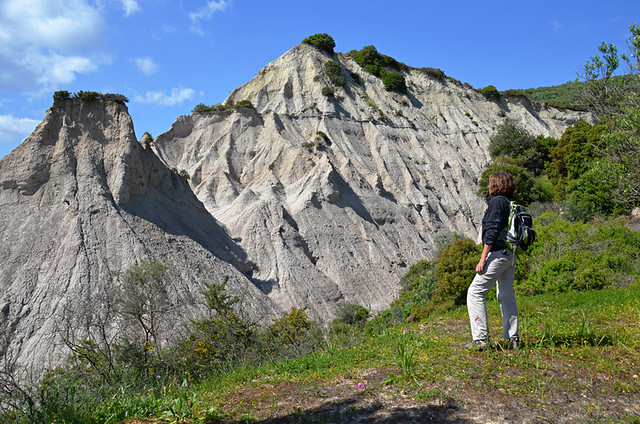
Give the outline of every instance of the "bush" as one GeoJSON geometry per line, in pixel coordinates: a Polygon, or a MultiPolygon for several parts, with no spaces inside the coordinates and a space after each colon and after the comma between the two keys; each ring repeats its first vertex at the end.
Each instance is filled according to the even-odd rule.
{"type": "Polygon", "coordinates": [[[551,150],[549,155],[550,159],[545,172],[558,189],[561,198],[566,198],[570,193],[567,186],[571,180],[577,180],[585,172],[591,168],[591,163],[597,159],[597,152],[602,143],[601,136],[605,128],[601,125],[592,126],[588,122],[580,121],[575,124],[567,128],[557,143],[551,150]]]}
{"type": "Polygon", "coordinates": [[[326,86],[322,88],[322,95],[326,96],[327,97],[334,97],[334,90],[331,88],[326,86]]]}
{"type": "Polygon", "coordinates": [[[629,229],[620,222],[606,222],[595,224],[566,221],[553,214],[545,214],[536,221],[537,240],[531,247],[528,255],[521,256],[518,261],[518,274],[522,276],[522,281],[516,281],[517,291],[527,295],[596,289],[612,286],[623,286],[638,278],[640,269],[640,234],[629,229]]]}
{"type": "Polygon", "coordinates": [[[396,72],[388,73],[382,77],[383,84],[388,91],[396,91],[402,93],[407,93],[407,88],[405,78],[402,74],[396,72]]]}
{"type": "Polygon", "coordinates": [[[245,99],[245,100],[238,101],[235,105],[232,101],[228,103],[224,104],[218,104],[214,106],[209,106],[202,103],[196,105],[192,111],[192,113],[202,113],[224,111],[237,109],[248,108],[255,108],[250,101],[245,99]]]}
{"type": "Polygon", "coordinates": [[[337,319],[345,324],[353,326],[363,326],[369,316],[369,311],[364,307],[360,305],[348,303],[342,306],[338,314],[337,319]]]}
{"type": "Polygon", "coordinates": [[[272,324],[265,330],[262,336],[262,346],[260,351],[266,353],[272,359],[294,357],[305,354],[318,347],[317,327],[313,321],[311,321],[306,312],[306,308],[300,308],[292,307],[288,313],[284,314],[280,317],[272,320],[272,324]]]}
{"type": "Polygon", "coordinates": [[[334,39],[329,35],[325,33],[320,33],[308,37],[303,40],[302,43],[311,45],[319,49],[327,52],[331,54],[334,54],[335,43],[334,39]]]}
{"type": "Polygon", "coordinates": [[[391,68],[399,70],[407,70],[408,66],[400,62],[389,56],[380,54],[373,45],[363,47],[360,51],[352,50],[347,54],[351,57],[364,69],[376,77],[383,78],[388,72],[387,68],[391,68]]]}
{"type": "Polygon", "coordinates": [[[474,242],[470,239],[456,239],[450,244],[444,247],[438,254],[435,267],[435,276],[437,279],[436,288],[432,300],[435,305],[439,304],[447,306],[462,305],[466,304],[466,296],[467,290],[475,275],[475,269],[480,257],[482,247],[474,242]]]}
{"type": "Polygon", "coordinates": [[[429,302],[436,288],[435,265],[435,261],[423,260],[411,266],[408,272],[401,278],[400,283],[402,290],[397,300],[391,304],[392,309],[401,308],[397,318],[404,320],[411,315],[414,319],[419,320],[426,318],[429,314],[428,307],[429,302]]]}
{"type": "Polygon", "coordinates": [[[332,84],[335,86],[341,87],[345,85],[346,80],[342,73],[342,68],[338,62],[330,60],[325,63],[325,67],[324,67],[326,75],[328,76],[332,84]]]}
{"type": "Polygon", "coordinates": [[[73,94],[73,96],[67,91],[56,91],[54,94],[54,99],[62,99],[71,98],[85,100],[87,101],[102,100],[112,101],[123,104],[129,102],[129,99],[125,96],[120,94],[106,93],[105,94],[97,92],[89,91],[79,91],[73,94]]]}
{"type": "Polygon", "coordinates": [[[66,99],[70,98],[71,95],[70,92],[62,90],[63,91],[56,91],[53,96],[54,99],[66,99]]]}
{"type": "Polygon", "coordinates": [[[424,73],[433,77],[437,79],[442,79],[445,75],[445,74],[441,69],[429,67],[424,67],[419,69],[424,73]]]}
{"type": "Polygon", "coordinates": [[[529,99],[524,91],[516,89],[509,89],[504,91],[503,90],[502,95],[505,97],[519,97],[529,101],[529,99]]]}
{"type": "Polygon", "coordinates": [[[550,160],[550,155],[551,149],[558,143],[554,138],[541,136],[535,137],[525,129],[517,125],[512,120],[507,120],[490,139],[489,150],[492,158],[495,159],[501,156],[508,156],[512,159],[513,163],[526,169],[534,176],[538,176],[542,174],[545,168],[546,163],[550,160]]]}
{"type": "Polygon", "coordinates": [[[488,100],[498,100],[500,96],[500,94],[496,87],[492,85],[489,85],[479,90],[482,95],[488,100]]]}
{"type": "Polygon", "coordinates": [[[578,178],[569,182],[565,188],[568,194],[569,216],[574,220],[580,220],[587,221],[591,219],[596,215],[603,217],[618,215],[629,211],[618,203],[613,200],[613,194],[617,186],[610,181],[601,177],[605,171],[596,163],[578,178]]]}

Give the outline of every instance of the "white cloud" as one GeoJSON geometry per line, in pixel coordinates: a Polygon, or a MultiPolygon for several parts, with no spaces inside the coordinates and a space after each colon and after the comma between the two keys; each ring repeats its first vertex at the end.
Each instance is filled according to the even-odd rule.
{"type": "Polygon", "coordinates": [[[195,94],[195,90],[188,88],[173,88],[170,94],[165,94],[164,92],[154,91],[148,92],[143,96],[138,96],[134,97],[134,101],[144,103],[150,103],[165,106],[172,106],[181,103],[185,101],[192,100],[195,94]]]}
{"type": "Polygon", "coordinates": [[[141,8],[136,0],[121,0],[123,8],[124,8],[125,12],[125,16],[129,16],[141,10],[141,8]]]}
{"type": "Polygon", "coordinates": [[[27,118],[18,118],[11,115],[0,115],[0,145],[7,145],[11,146],[16,145],[23,141],[26,137],[30,135],[40,121],[27,118]]]}
{"type": "Polygon", "coordinates": [[[200,22],[203,20],[210,19],[215,13],[224,11],[230,4],[230,0],[208,0],[205,6],[202,7],[195,12],[190,13],[189,16],[192,22],[192,30],[200,35],[204,35],[204,31],[201,29],[200,22]]]}
{"type": "Polygon", "coordinates": [[[554,32],[558,32],[563,30],[565,26],[561,23],[555,20],[550,22],[552,28],[554,32]]]}
{"type": "Polygon", "coordinates": [[[153,59],[149,57],[142,57],[140,58],[136,58],[134,61],[139,70],[144,74],[148,76],[153,74],[157,72],[160,67],[155,63],[153,59]]]}
{"type": "Polygon", "coordinates": [[[99,64],[108,62],[107,58],[99,53],[104,44],[105,24],[100,10],[87,0],[3,0],[0,4],[0,75],[0,89],[22,90],[47,89],[74,81],[76,74],[96,71],[99,64]]]}

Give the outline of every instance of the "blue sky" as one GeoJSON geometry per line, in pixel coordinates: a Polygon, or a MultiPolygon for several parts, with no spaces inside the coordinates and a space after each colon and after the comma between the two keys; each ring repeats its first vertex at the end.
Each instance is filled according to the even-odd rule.
{"type": "Polygon", "coordinates": [[[493,84],[500,90],[555,85],[576,79],[576,73],[596,51],[602,41],[613,42],[624,52],[630,23],[640,23],[640,0],[578,1],[549,0],[523,1],[409,0],[405,1],[293,0],[0,0],[0,157],[6,155],[29,135],[51,105],[53,92],[60,90],[75,92],[81,90],[123,94],[130,99],[128,106],[139,139],[146,130],[155,136],[167,131],[179,115],[188,114],[198,102],[210,105],[222,102],[231,91],[253,78],[261,68],[313,33],[327,32],[335,39],[337,51],[344,53],[373,44],[379,51],[411,66],[440,68],[448,75],[478,88],[493,84]]]}

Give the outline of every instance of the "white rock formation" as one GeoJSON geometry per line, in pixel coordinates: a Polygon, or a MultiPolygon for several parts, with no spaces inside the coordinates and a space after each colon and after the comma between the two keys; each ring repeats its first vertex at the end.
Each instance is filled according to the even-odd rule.
{"type": "Polygon", "coordinates": [[[136,140],[131,119],[125,105],[103,100],[88,101],[56,100],[35,132],[19,147],[0,161],[0,234],[3,238],[0,253],[0,328],[2,352],[22,364],[46,367],[57,364],[68,353],[60,344],[58,330],[63,309],[79,315],[87,308],[99,308],[98,301],[104,294],[116,290],[118,280],[114,273],[122,272],[142,261],[159,261],[169,266],[173,284],[169,289],[170,301],[178,306],[173,330],[179,333],[199,309],[191,300],[197,298],[205,280],[218,280],[225,275],[230,275],[229,290],[241,297],[249,316],[257,319],[272,316],[279,310],[240,272],[246,264],[246,256],[228,236],[193,194],[186,183],[136,140]]]}
{"type": "Polygon", "coordinates": [[[504,99],[499,103],[487,101],[482,95],[452,79],[437,78],[420,69],[403,70],[409,91],[406,95],[386,91],[381,80],[363,71],[350,57],[338,54],[332,56],[306,45],[297,46],[261,70],[255,78],[229,95],[228,102],[250,101],[256,109],[244,108],[179,117],[170,130],[153,141],[153,149],[169,167],[187,170],[194,193],[239,244],[255,267],[249,277],[280,307],[307,306],[315,318],[328,319],[342,302],[356,303],[378,310],[385,309],[398,293],[398,280],[412,263],[434,256],[434,241],[438,235],[454,232],[476,239],[484,204],[475,194],[479,177],[489,160],[487,149],[491,134],[508,118],[536,134],[556,137],[585,114],[532,104],[519,98],[504,99]],[[328,59],[340,62],[347,84],[343,87],[333,87],[323,68],[328,59]],[[325,86],[334,88],[335,97],[322,95],[325,86]]]}

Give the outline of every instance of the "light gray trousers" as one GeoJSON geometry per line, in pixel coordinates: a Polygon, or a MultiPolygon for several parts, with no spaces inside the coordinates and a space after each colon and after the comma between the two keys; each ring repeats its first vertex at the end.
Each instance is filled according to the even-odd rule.
{"type": "Polygon", "coordinates": [[[512,252],[506,251],[495,251],[488,254],[485,264],[485,271],[483,275],[476,274],[468,290],[467,297],[467,303],[473,340],[487,340],[489,336],[488,316],[485,302],[488,291],[497,283],[497,299],[500,304],[503,323],[503,338],[508,339],[518,339],[518,310],[514,293],[515,259],[512,252]]]}

